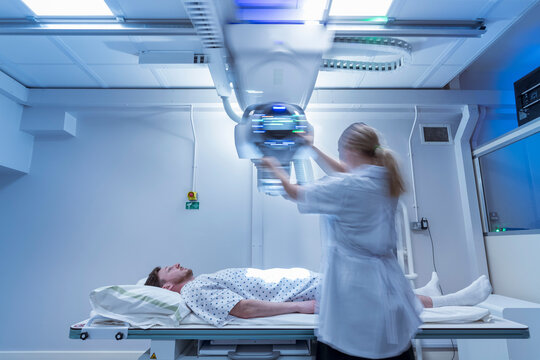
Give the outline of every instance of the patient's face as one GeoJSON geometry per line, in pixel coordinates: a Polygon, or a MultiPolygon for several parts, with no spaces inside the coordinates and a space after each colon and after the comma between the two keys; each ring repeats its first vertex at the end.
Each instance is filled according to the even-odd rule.
{"type": "Polygon", "coordinates": [[[191,269],[185,268],[180,265],[179,263],[172,265],[163,267],[159,270],[158,275],[161,281],[164,285],[169,284],[174,285],[179,284],[193,277],[193,273],[191,269]]]}

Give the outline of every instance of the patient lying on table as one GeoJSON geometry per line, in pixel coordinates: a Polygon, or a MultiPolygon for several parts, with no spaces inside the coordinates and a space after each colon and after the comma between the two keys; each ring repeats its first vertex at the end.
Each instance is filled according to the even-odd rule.
{"type": "MultiPolygon", "coordinates": [[[[223,326],[229,319],[229,315],[244,318],[261,317],[292,313],[315,313],[315,301],[321,282],[320,274],[299,268],[262,270],[250,268],[235,268],[222,270],[212,274],[205,274],[194,277],[192,270],[176,264],[171,266],[157,267],[149,274],[145,285],[156,286],[180,293],[193,312],[204,320],[216,326],[223,326]]],[[[427,285],[414,291],[425,308],[448,306],[466,306],[475,305],[485,300],[491,292],[489,280],[483,275],[467,287],[455,293],[445,295],[441,294],[437,275],[435,271],[427,285]]]]}

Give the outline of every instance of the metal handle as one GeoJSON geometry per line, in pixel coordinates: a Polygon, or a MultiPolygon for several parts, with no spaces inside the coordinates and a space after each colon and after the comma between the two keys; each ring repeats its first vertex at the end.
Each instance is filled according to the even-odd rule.
{"type": "Polygon", "coordinates": [[[235,351],[230,351],[227,355],[229,359],[234,360],[248,360],[246,359],[255,360],[274,360],[278,359],[281,355],[279,351],[274,351],[266,353],[239,353],[235,351]]]}

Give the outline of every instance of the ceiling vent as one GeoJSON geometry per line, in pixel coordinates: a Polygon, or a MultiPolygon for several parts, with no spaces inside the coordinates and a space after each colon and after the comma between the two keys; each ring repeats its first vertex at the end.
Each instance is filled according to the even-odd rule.
{"type": "Polygon", "coordinates": [[[202,0],[198,1],[188,0],[184,0],[183,3],[186,11],[204,47],[210,49],[223,48],[224,44],[222,31],[219,22],[215,6],[211,0],[202,0]]]}
{"type": "Polygon", "coordinates": [[[452,141],[450,125],[446,124],[430,125],[420,124],[421,138],[422,144],[435,144],[441,145],[452,144],[452,141]]]}

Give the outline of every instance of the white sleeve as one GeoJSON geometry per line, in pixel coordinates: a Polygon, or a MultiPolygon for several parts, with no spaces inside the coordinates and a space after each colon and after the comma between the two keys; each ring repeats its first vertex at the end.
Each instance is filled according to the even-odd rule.
{"type": "Polygon", "coordinates": [[[342,177],[326,177],[312,184],[301,186],[298,193],[297,205],[300,212],[303,213],[329,214],[330,215],[339,213],[342,209],[343,202],[347,187],[345,183],[346,179],[342,177]]]}

